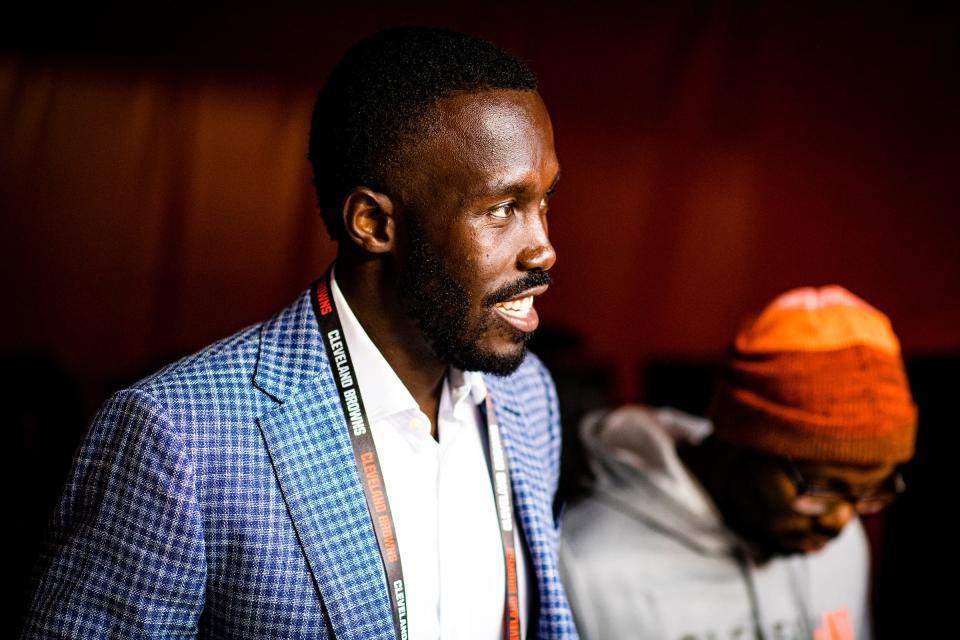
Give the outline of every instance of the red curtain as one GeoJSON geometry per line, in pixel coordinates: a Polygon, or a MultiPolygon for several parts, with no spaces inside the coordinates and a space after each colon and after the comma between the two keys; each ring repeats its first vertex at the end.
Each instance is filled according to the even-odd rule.
{"type": "Polygon", "coordinates": [[[492,39],[532,62],[552,114],[564,177],[552,208],[551,234],[559,254],[554,287],[540,305],[543,320],[585,334],[588,354],[616,365],[621,397],[635,395],[637,364],[654,355],[710,356],[720,352],[744,315],[789,287],[840,282],[889,314],[909,353],[960,351],[960,231],[955,170],[958,145],[955,24],[939,15],[872,6],[836,8],[749,3],[685,3],[583,12],[554,3],[488,4],[459,3],[439,15],[428,5],[385,13],[343,8],[334,16],[313,9],[269,18],[258,41],[258,15],[252,11],[208,34],[216,46],[190,41],[188,52],[128,60],[124,51],[9,52],[0,59],[0,206],[4,212],[1,262],[6,286],[0,350],[46,350],[82,376],[114,375],[186,352],[272,313],[303,289],[335,254],[315,212],[305,149],[310,108],[319,81],[349,43],[377,28],[405,22],[439,22],[492,39]],[[293,38],[270,38],[269,30],[282,23],[293,38]]]}

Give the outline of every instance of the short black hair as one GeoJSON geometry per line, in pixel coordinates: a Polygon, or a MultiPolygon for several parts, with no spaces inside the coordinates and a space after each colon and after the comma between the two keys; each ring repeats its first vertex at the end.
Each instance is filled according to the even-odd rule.
{"type": "Polygon", "coordinates": [[[338,242],[343,236],[341,212],[343,200],[352,188],[363,186],[382,191],[387,191],[392,169],[400,165],[401,143],[421,133],[433,106],[441,99],[456,92],[495,89],[536,91],[536,79],[529,67],[512,55],[488,42],[460,33],[438,28],[405,27],[383,31],[355,44],[336,66],[318,96],[312,116],[308,156],[313,167],[318,204],[329,235],[338,242]]]}

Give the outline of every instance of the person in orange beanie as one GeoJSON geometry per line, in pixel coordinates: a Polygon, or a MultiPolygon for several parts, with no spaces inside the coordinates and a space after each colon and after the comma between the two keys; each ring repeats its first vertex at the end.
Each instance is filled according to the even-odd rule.
{"type": "Polygon", "coordinates": [[[708,421],[671,409],[630,406],[586,419],[580,430],[594,476],[588,496],[566,509],[561,550],[562,572],[581,635],[585,638],[811,638],[815,640],[866,639],[872,637],[868,600],[869,553],[859,516],[879,512],[905,487],[897,467],[913,456],[917,419],[897,339],[886,315],[839,286],[795,289],[780,296],[737,333],[723,365],[708,421]]]}

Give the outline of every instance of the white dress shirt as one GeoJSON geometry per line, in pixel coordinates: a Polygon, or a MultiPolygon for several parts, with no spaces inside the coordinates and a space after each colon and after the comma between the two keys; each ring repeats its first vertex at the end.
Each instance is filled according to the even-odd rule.
{"type": "MultiPolygon", "coordinates": [[[[487,394],[482,374],[449,368],[443,386],[438,419],[438,441],[432,437],[430,421],[361,326],[332,276],[331,292],[339,314],[376,447],[392,514],[405,582],[409,637],[413,640],[470,638],[496,640],[502,639],[506,582],[501,534],[488,467],[488,446],[486,426],[479,409],[487,394]]],[[[525,638],[528,620],[528,585],[532,583],[520,528],[515,530],[521,634],[525,638]]]]}

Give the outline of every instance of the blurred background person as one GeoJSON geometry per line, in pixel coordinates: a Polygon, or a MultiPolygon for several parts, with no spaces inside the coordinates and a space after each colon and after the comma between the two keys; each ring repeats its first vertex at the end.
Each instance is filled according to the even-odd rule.
{"type": "Polygon", "coordinates": [[[887,317],[841,287],[801,288],[781,295],[737,334],[722,371],[709,422],[672,409],[629,406],[584,420],[582,435],[595,480],[589,495],[567,507],[561,550],[562,571],[581,634],[584,638],[660,638],[667,640],[755,638],[865,639],[872,637],[869,609],[869,548],[857,515],[878,513],[905,488],[898,466],[913,456],[917,419],[898,344],[887,317]]]}

